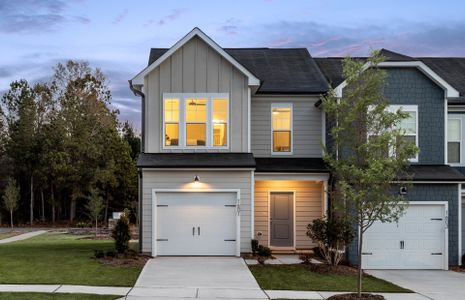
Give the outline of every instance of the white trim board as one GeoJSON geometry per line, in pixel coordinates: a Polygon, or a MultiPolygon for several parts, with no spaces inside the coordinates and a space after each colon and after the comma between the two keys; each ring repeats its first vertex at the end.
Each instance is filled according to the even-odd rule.
{"type": "Polygon", "coordinates": [[[326,181],[330,178],[328,173],[307,173],[309,174],[301,173],[265,173],[255,172],[255,181],[266,180],[281,180],[314,181],[326,181]]]}
{"type": "Polygon", "coordinates": [[[237,204],[238,212],[236,218],[236,256],[239,257],[240,253],[241,242],[240,240],[241,224],[240,213],[241,215],[240,206],[240,201],[241,197],[240,193],[240,189],[152,189],[152,216],[151,220],[152,224],[152,249],[151,253],[153,257],[157,257],[157,237],[156,239],[157,227],[157,193],[236,193],[237,204]]]}
{"type": "Polygon", "coordinates": [[[230,63],[245,75],[248,79],[248,85],[253,86],[260,86],[260,80],[256,77],[236,60],[214,41],[202,31],[196,27],[192,30],[180,40],[176,43],[166,52],[149,66],[145,68],[141,71],[131,80],[134,85],[144,85],[144,79],[148,74],[162,63],[168,58],[175,52],[184,45],[190,40],[196,36],[202,40],[217,52],[230,63]]]}
{"type": "MultiPolygon", "coordinates": [[[[378,64],[378,67],[393,68],[409,68],[413,67],[418,69],[434,82],[444,89],[447,98],[459,97],[460,96],[459,92],[448,83],[441,77],[425,64],[420,61],[395,62],[386,61],[388,62],[382,62],[378,64]]],[[[345,81],[339,85],[335,88],[336,96],[340,98],[342,95],[343,90],[348,83],[345,81]]],[[[371,63],[367,62],[363,67],[363,71],[371,67],[371,63]]]]}

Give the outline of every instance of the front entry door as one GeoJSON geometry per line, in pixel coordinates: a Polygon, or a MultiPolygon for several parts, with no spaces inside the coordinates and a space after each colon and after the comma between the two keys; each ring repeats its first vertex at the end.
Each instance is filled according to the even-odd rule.
{"type": "Polygon", "coordinates": [[[293,201],[293,192],[274,192],[270,194],[270,246],[277,247],[294,247],[294,231],[293,220],[294,216],[293,201]]]}

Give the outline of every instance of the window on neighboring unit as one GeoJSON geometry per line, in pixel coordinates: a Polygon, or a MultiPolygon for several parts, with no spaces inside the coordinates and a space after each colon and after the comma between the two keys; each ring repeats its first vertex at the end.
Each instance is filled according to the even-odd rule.
{"type": "Polygon", "coordinates": [[[450,118],[450,116],[448,120],[448,124],[447,135],[448,163],[461,163],[461,135],[462,137],[461,128],[461,119],[457,118],[450,118]]]}
{"type": "Polygon", "coordinates": [[[292,154],[292,126],[292,104],[272,104],[272,110],[271,114],[272,122],[272,154],[292,154]]]}
{"type": "Polygon", "coordinates": [[[228,135],[227,137],[228,127],[228,101],[225,99],[213,99],[213,116],[212,120],[213,140],[213,146],[227,146],[227,141],[228,135]]]}
{"type": "Polygon", "coordinates": [[[186,126],[186,146],[206,146],[207,130],[207,100],[200,98],[185,98],[186,126]]]}
{"type": "MultiPolygon", "coordinates": [[[[417,105],[392,105],[388,107],[390,111],[394,112],[400,109],[404,112],[408,113],[409,117],[405,119],[400,122],[399,127],[404,130],[405,133],[402,140],[415,144],[418,148],[418,109],[417,105]]],[[[418,153],[416,156],[409,159],[414,162],[418,161],[418,153]]]]}
{"type": "Polygon", "coordinates": [[[179,99],[164,99],[164,119],[165,141],[165,146],[179,146],[179,122],[180,118],[179,99]]]}

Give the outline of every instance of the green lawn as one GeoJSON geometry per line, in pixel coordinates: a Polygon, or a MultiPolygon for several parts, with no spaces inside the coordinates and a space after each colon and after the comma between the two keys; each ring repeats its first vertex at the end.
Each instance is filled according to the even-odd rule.
{"type": "MultiPolygon", "coordinates": [[[[261,288],[268,290],[296,290],[319,291],[348,291],[346,292],[356,291],[357,278],[356,274],[347,275],[321,274],[309,271],[304,265],[268,265],[266,266],[251,266],[249,267],[255,277],[261,288]]],[[[389,282],[366,275],[364,278],[364,286],[363,290],[369,292],[412,292],[395,285],[389,282]]]]}
{"type": "Polygon", "coordinates": [[[0,295],[0,300],[60,300],[112,300],[120,298],[122,296],[104,295],[79,294],[71,294],[59,293],[55,294],[47,293],[30,293],[16,292],[12,293],[2,292],[0,295]]]}
{"type": "Polygon", "coordinates": [[[93,260],[94,250],[108,250],[113,249],[113,242],[108,240],[79,240],[77,236],[65,234],[49,233],[22,241],[0,245],[0,283],[5,284],[9,283],[62,284],[98,285],[119,286],[133,286],[141,270],[141,267],[111,266],[105,265],[94,259],[93,260]]]}

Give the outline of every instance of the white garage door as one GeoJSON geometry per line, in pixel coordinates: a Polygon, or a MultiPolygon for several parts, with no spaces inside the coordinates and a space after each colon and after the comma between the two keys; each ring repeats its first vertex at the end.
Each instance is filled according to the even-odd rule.
{"type": "Polygon", "coordinates": [[[411,203],[407,210],[405,215],[400,219],[398,223],[386,223],[376,222],[365,234],[365,238],[363,250],[363,267],[369,269],[443,269],[447,268],[446,257],[446,241],[447,223],[446,210],[444,205],[420,205],[411,203]]]}
{"type": "Polygon", "coordinates": [[[236,255],[236,234],[237,218],[236,193],[222,193],[180,192],[178,193],[157,193],[157,227],[156,231],[157,249],[157,255],[225,255],[229,256],[236,255]]]}

